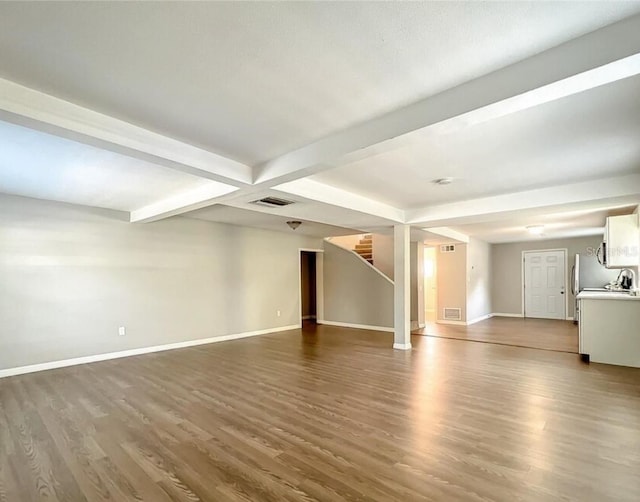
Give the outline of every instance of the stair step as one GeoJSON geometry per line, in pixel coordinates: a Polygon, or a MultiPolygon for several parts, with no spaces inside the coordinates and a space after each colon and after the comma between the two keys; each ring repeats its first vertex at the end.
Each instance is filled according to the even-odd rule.
{"type": "Polygon", "coordinates": [[[360,239],[359,242],[361,244],[372,244],[372,239],[360,239]]]}
{"type": "Polygon", "coordinates": [[[371,250],[372,248],[373,247],[369,244],[356,244],[355,249],[358,250],[371,250]]]}
{"type": "Polygon", "coordinates": [[[371,240],[372,238],[372,234],[365,234],[363,238],[364,239],[371,240]]]}
{"type": "Polygon", "coordinates": [[[363,259],[370,260],[370,259],[372,260],[373,258],[371,253],[367,254],[364,254],[358,253],[363,259]]]}

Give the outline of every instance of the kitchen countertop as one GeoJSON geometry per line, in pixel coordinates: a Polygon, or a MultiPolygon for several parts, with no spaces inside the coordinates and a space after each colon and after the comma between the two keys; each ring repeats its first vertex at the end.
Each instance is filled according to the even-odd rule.
{"type": "Polygon", "coordinates": [[[640,296],[633,296],[628,293],[620,292],[611,292],[589,291],[583,291],[578,294],[576,298],[579,300],[584,299],[593,299],[616,300],[640,301],[640,296]]]}

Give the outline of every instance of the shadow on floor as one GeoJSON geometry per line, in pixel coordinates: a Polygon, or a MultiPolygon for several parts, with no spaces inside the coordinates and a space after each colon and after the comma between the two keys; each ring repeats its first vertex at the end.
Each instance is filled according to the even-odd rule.
{"type": "Polygon", "coordinates": [[[414,331],[413,334],[486,343],[490,343],[554,351],[574,353],[578,353],[578,328],[570,321],[522,318],[494,317],[469,326],[462,326],[430,323],[423,329],[414,331]]]}

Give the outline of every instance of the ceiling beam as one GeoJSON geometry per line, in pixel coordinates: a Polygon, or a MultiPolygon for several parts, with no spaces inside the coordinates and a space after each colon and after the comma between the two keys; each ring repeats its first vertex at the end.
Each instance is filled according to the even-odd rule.
{"type": "Polygon", "coordinates": [[[445,238],[464,243],[469,243],[469,236],[461,232],[452,229],[447,227],[429,227],[431,228],[421,229],[429,233],[437,235],[445,238]]]}
{"type": "Polygon", "coordinates": [[[377,118],[328,136],[320,140],[276,158],[254,169],[256,183],[278,182],[282,183],[303,177],[375,154],[402,146],[427,134],[448,132],[529,108],[625,78],[640,73],[640,16],[634,16],[560,45],[527,59],[377,118]]]}
{"type": "Polygon", "coordinates": [[[93,146],[150,162],[169,168],[237,187],[252,184],[253,172],[251,167],[208,151],[91,110],[4,79],[0,79],[0,119],[9,122],[93,146]]]}
{"type": "Polygon", "coordinates": [[[239,189],[220,183],[213,183],[197,188],[178,195],[166,198],[151,204],[130,212],[130,223],[147,223],[174,216],[213,205],[220,202],[224,196],[237,191],[239,189]]]}
{"type": "Polygon", "coordinates": [[[389,205],[325,184],[309,179],[300,179],[272,187],[276,190],[332,205],[349,209],[376,216],[390,220],[390,222],[404,222],[405,218],[404,211],[389,205]]]}
{"type": "Polygon", "coordinates": [[[640,173],[623,176],[595,180],[488,197],[425,207],[406,211],[407,222],[415,226],[428,227],[437,227],[499,219],[518,212],[544,209],[549,210],[561,207],[566,210],[567,206],[600,201],[610,204],[615,203],[633,204],[640,201],[640,173]]]}
{"type": "MultiPolygon", "coordinates": [[[[152,221],[239,197],[250,192],[272,188],[314,200],[383,218],[392,222],[445,225],[445,221],[470,215],[480,206],[480,214],[490,214],[493,205],[519,207],[527,202],[520,200],[522,193],[408,211],[404,211],[350,192],[305,178],[318,172],[413,142],[427,135],[445,133],[529,108],[640,73],[640,16],[635,16],[568,42],[535,56],[362,124],[334,134],[254,168],[210,152],[8,81],[0,78],[0,119],[23,125],[215,181],[224,185],[215,185],[163,200],[131,212],[131,222],[152,221]]],[[[547,196],[531,190],[532,200],[544,200],[547,196]]],[[[563,200],[571,199],[571,194],[563,192],[563,200]]],[[[549,199],[556,199],[557,194],[549,192],[549,199]]]]}

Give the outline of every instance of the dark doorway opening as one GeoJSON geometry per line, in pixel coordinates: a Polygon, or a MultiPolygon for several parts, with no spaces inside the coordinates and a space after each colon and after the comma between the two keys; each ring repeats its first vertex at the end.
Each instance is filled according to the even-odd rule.
{"type": "Polygon", "coordinates": [[[300,255],[301,281],[301,316],[303,325],[315,324],[317,316],[317,278],[316,274],[317,266],[316,253],[308,251],[301,251],[300,255]]]}

